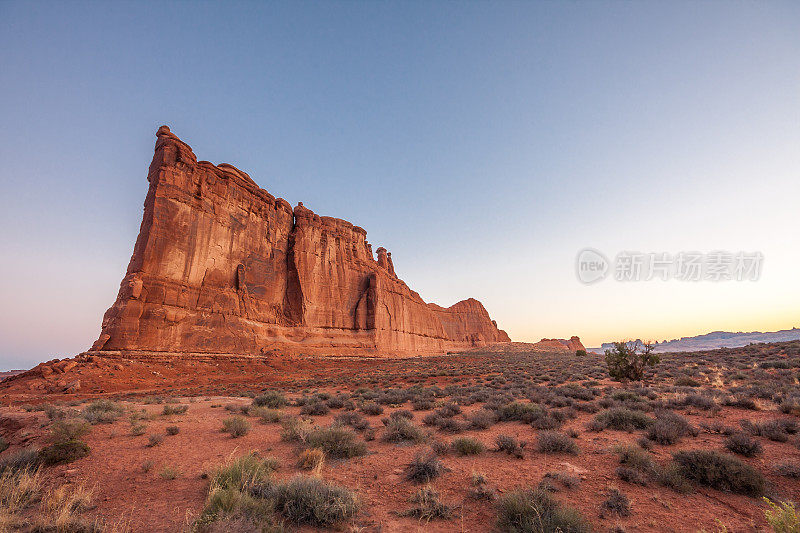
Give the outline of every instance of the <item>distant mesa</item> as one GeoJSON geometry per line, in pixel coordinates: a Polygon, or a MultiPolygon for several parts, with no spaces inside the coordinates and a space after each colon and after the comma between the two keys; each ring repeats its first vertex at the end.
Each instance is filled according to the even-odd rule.
{"type": "Polygon", "coordinates": [[[328,355],[378,355],[401,356],[438,354],[511,341],[497,326],[479,301],[469,298],[448,308],[426,303],[396,275],[390,252],[380,246],[375,258],[365,230],[342,219],[320,216],[300,203],[296,207],[258,187],[248,174],[231,165],[198,161],[191,148],[165,126],[158,129],[154,156],[148,172],[149,189],[144,204],[144,214],[134,251],[114,305],[104,314],[101,335],[90,350],[104,353],[249,354],[282,353],[328,355]]]}
{"type": "MultiPolygon", "coordinates": [[[[701,351],[723,348],[738,348],[754,343],[771,343],[800,340],[800,329],[795,328],[770,332],[734,332],[716,331],[691,337],[683,337],[679,339],[665,340],[655,343],[654,351],[659,353],[701,351]]],[[[613,342],[602,343],[601,348],[589,348],[601,354],[606,350],[613,348],[613,342]]]]}
{"type": "Polygon", "coordinates": [[[542,339],[536,343],[518,342],[514,342],[499,344],[495,344],[485,347],[478,347],[470,350],[476,352],[491,352],[514,353],[543,352],[553,353],[558,352],[566,353],[570,352],[574,353],[580,350],[586,350],[578,336],[573,336],[569,339],[542,339]]]}

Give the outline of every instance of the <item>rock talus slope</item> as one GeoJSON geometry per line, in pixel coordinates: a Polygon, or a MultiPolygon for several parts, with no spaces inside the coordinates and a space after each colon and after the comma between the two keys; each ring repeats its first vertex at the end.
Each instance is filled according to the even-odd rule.
{"type": "Polygon", "coordinates": [[[340,219],[318,215],[300,203],[297,208],[259,188],[249,175],[230,165],[198,161],[189,146],[163,126],[158,130],[154,157],[148,172],[149,185],[140,232],[116,301],[103,317],[102,332],[91,351],[256,354],[275,352],[341,355],[364,354],[405,356],[442,353],[510,340],[476,299],[467,299],[447,308],[427,303],[396,276],[390,253],[379,247],[376,261],[364,229],[340,219]]]}

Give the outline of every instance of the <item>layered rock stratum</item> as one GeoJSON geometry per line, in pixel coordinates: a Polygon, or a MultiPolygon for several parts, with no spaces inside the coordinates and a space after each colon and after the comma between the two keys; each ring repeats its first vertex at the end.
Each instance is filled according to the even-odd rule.
{"type": "Polygon", "coordinates": [[[246,173],[228,164],[215,165],[197,159],[191,148],[164,126],[158,130],[154,156],[148,172],[149,189],[144,204],[144,214],[134,251],[114,305],[104,314],[101,335],[90,350],[96,352],[202,354],[261,354],[277,352],[323,355],[371,355],[404,356],[437,354],[511,341],[497,326],[479,301],[469,298],[446,308],[426,303],[396,275],[390,254],[382,247],[373,254],[364,229],[341,219],[317,215],[301,203],[295,207],[260,188],[246,173]]]}

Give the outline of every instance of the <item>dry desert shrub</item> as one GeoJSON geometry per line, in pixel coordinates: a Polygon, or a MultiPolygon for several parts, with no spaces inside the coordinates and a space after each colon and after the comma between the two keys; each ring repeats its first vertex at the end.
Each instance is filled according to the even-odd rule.
{"type": "Polygon", "coordinates": [[[322,450],[314,448],[310,449],[306,449],[301,451],[298,458],[297,467],[304,470],[309,470],[316,475],[318,475],[324,465],[325,454],[322,450]]]}
{"type": "Polygon", "coordinates": [[[499,499],[497,527],[500,531],[515,533],[551,533],[557,531],[576,533],[587,533],[591,531],[591,526],[580,514],[577,510],[562,505],[549,494],[541,490],[522,490],[512,492],[499,499]]]}
{"type": "Polygon", "coordinates": [[[680,451],[673,455],[673,462],[677,467],[679,473],[685,478],[716,489],[753,496],[760,496],[765,490],[766,482],[762,474],[757,470],[732,456],[713,451],[703,450],[680,451]]]}
{"type": "Polygon", "coordinates": [[[537,441],[537,451],[549,454],[566,454],[577,455],[580,451],[576,443],[566,435],[562,433],[551,431],[542,431],[538,434],[537,441]]]}
{"type": "Polygon", "coordinates": [[[232,438],[237,438],[246,435],[250,430],[250,422],[242,416],[234,416],[223,419],[223,426],[222,431],[230,434],[232,438]]]}
{"type": "Polygon", "coordinates": [[[273,409],[278,409],[288,405],[288,401],[283,393],[278,391],[265,391],[265,392],[253,398],[253,405],[259,407],[265,407],[273,409]]]}
{"type": "Polygon", "coordinates": [[[410,500],[412,504],[414,504],[412,508],[404,512],[403,515],[416,517],[427,522],[433,519],[447,519],[451,517],[454,508],[441,502],[438,492],[429,485],[419,489],[410,500]]]}
{"type": "Polygon", "coordinates": [[[365,443],[359,440],[357,434],[348,428],[342,426],[334,425],[327,428],[315,428],[308,432],[304,441],[308,447],[321,449],[327,457],[346,459],[367,454],[367,447],[365,443]]]}
{"type": "Polygon", "coordinates": [[[112,423],[124,412],[124,408],[115,402],[109,400],[101,399],[90,403],[83,409],[83,416],[90,424],[107,423],[112,423]]]}
{"type": "Polygon", "coordinates": [[[399,417],[393,417],[386,420],[383,434],[381,439],[386,442],[407,442],[420,443],[425,441],[428,437],[427,433],[421,428],[417,426],[407,418],[399,417]]]}
{"type": "Polygon", "coordinates": [[[469,437],[461,437],[453,440],[451,445],[455,453],[460,456],[478,455],[484,452],[486,448],[484,444],[475,438],[469,437]]]}
{"type": "Polygon", "coordinates": [[[436,456],[424,456],[420,454],[416,456],[412,462],[407,465],[405,471],[407,480],[417,483],[428,483],[439,476],[447,470],[442,463],[438,460],[436,456]]]}

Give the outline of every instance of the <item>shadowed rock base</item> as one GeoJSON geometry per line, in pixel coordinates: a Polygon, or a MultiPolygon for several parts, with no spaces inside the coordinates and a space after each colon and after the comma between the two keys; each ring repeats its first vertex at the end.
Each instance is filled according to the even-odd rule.
{"type": "Polygon", "coordinates": [[[143,219],[132,257],[115,303],[104,315],[101,335],[90,350],[116,355],[153,353],[239,354],[256,355],[270,353],[407,356],[436,354],[511,341],[477,300],[467,299],[447,308],[427,303],[396,276],[390,253],[379,247],[376,261],[365,230],[344,220],[318,215],[300,203],[297,208],[259,188],[249,175],[230,165],[198,161],[189,146],[163,126],[158,131],[154,157],[148,172],[149,190],[145,199],[143,219]]]}

